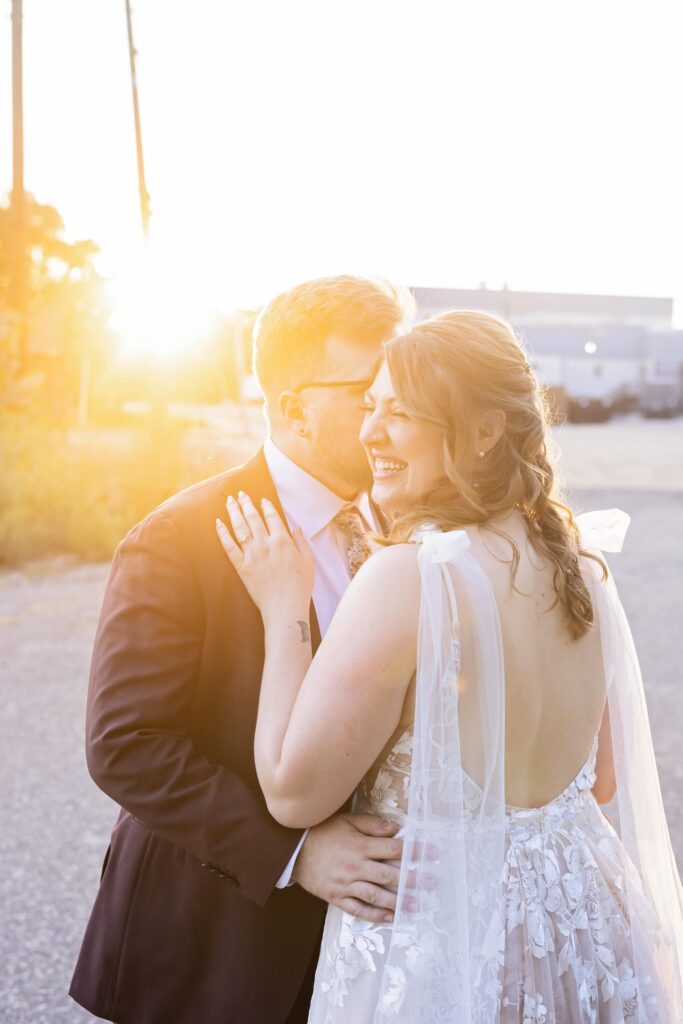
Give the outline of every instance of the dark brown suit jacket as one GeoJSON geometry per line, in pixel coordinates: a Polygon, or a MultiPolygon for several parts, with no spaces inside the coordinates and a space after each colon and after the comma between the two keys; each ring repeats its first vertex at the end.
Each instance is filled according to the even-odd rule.
{"type": "MultiPolygon", "coordinates": [[[[319,944],[325,905],[295,885],[282,891],[274,888],[302,834],[282,827],[268,814],[254,768],[253,741],[263,663],[262,620],[217,541],[214,519],[225,516],[225,497],[242,489],[256,499],[266,496],[280,506],[261,451],[243,467],[200,483],[165,502],[129,533],[116,552],[108,582],[93,654],[87,714],[87,761],[93,780],[122,807],[106,857],[100,885],[69,993],[94,1014],[125,1024],[284,1024],[297,999],[319,944]]],[[[320,636],[313,614],[313,640],[320,636]]]]}

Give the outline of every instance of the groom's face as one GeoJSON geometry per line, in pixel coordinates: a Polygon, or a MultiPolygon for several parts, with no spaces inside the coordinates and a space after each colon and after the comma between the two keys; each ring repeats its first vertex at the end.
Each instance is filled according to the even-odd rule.
{"type": "Polygon", "coordinates": [[[316,371],[314,380],[305,382],[298,390],[305,403],[311,463],[320,479],[343,496],[355,494],[369,489],[372,485],[372,475],[359,436],[364,414],[363,403],[364,393],[374,378],[383,356],[382,342],[360,344],[332,335],[325,344],[324,357],[316,371]]]}

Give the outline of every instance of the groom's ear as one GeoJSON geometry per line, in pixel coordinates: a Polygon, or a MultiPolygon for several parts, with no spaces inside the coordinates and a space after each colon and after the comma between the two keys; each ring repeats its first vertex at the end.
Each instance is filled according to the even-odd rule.
{"type": "Polygon", "coordinates": [[[309,436],[309,430],[307,422],[305,402],[298,392],[286,391],[281,393],[278,399],[278,410],[282,420],[289,430],[298,436],[303,437],[309,436]]]}

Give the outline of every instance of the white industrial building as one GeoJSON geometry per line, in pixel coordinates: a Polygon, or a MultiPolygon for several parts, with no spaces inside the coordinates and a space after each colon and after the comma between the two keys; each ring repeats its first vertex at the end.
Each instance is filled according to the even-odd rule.
{"type": "Polygon", "coordinates": [[[639,408],[648,415],[672,415],[683,411],[683,332],[672,328],[673,299],[669,298],[526,292],[516,292],[509,289],[494,290],[483,287],[478,289],[413,288],[419,320],[450,309],[471,309],[493,313],[510,321],[529,352],[530,359],[544,383],[566,396],[570,418],[605,418],[614,411],[639,408]]]}

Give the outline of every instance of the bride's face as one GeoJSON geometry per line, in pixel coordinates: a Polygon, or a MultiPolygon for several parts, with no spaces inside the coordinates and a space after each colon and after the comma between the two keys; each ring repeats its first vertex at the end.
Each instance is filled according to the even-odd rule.
{"type": "Polygon", "coordinates": [[[419,419],[405,412],[395,392],[385,361],[365,397],[365,416],[360,436],[371,465],[374,481],[372,491],[373,500],[384,510],[399,513],[407,511],[422,501],[444,476],[442,449],[442,432],[437,426],[419,419]]]}

